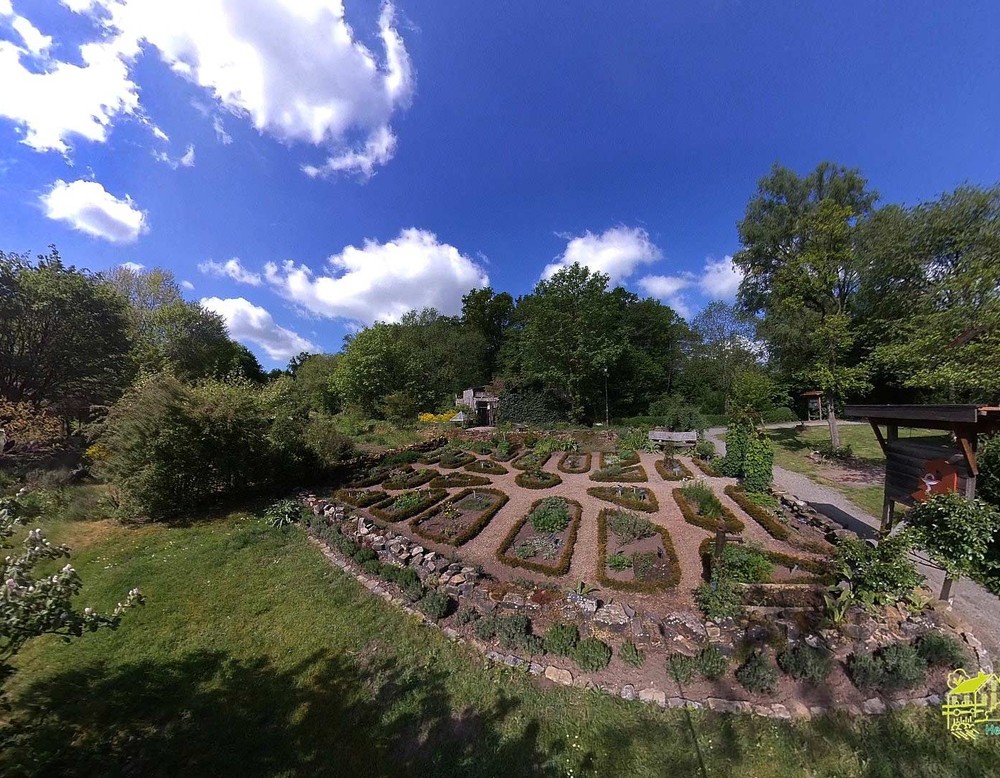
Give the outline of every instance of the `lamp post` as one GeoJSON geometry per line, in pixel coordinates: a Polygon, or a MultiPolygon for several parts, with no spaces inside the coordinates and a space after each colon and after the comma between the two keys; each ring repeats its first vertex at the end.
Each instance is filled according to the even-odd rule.
{"type": "Polygon", "coordinates": [[[605,427],[609,427],[609,414],[608,391],[608,370],[606,366],[603,369],[604,377],[605,399],[605,427]]]}

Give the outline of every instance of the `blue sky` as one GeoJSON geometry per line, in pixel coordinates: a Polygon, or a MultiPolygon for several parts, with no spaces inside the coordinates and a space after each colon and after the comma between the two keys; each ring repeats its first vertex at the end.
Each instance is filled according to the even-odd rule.
{"type": "Polygon", "coordinates": [[[1000,179],[1000,7],[996,3],[746,2],[662,3],[399,1],[390,6],[362,0],[198,0],[0,0],[0,247],[34,253],[55,242],[67,261],[99,271],[125,262],[169,268],[185,283],[185,294],[224,315],[232,333],[272,367],[303,348],[337,350],[346,331],[427,303],[457,313],[462,292],[482,283],[520,295],[563,262],[581,260],[641,294],[653,294],[691,316],[712,298],[730,298],[739,279],[726,261],[738,248],[736,225],[760,177],[777,161],[804,172],[826,159],[861,168],[885,201],[915,203],[966,182],[991,184],[1000,179]]]}

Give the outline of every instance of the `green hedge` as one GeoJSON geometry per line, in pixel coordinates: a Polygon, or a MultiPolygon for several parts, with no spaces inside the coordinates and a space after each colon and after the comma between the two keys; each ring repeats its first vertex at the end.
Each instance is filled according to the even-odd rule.
{"type": "Polygon", "coordinates": [[[697,467],[707,476],[715,478],[723,476],[712,464],[705,460],[695,457],[692,460],[697,467]]]}
{"type": "Polygon", "coordinates": [[[529,489],[542,489],[551,488],[562,483],[561,477],[555,474],[542,471],[526,471],[518,474],[515,478],[515,483],[519,486],[529,489]]]}
{"type": "Polygon", "coordinates": [[[506,552],[510,549],[520,531],[529,520],[532,513],[547,498],[543,498],[534,502],[526,514],[516,522],[502,542],[495,554],[497,560],[507,566],[525,569],[552,577],[559,577],[568,573],[582,515],[582,506],[576,501],[567,498],[563,498],[569,506],[575,507],[576,513],[569,526],[563,553],[555,565],[546,565],[528,560],[522,560],[512,556],[508,556],[506,552]]]}
{"type": "Polygon", "coordinates": [[[597,482],[618,483],[637,483],[649,481],[645,470],[641,465],[622,470],[619,474],[608,474],[602,468],[589,475],[590,480],[597,482]]]}
{"type": "Polygon", "coordinates": [[[541,469],[551,456],[551,453],[538,453],[529,451],[512,463],[514,468],[522,471],[536,469],[541,469]]]}
{"type": "Polygon", "coordinates": [[[421,501],[412,507],[398,512],[390,512],[386,509],[397,499],[398,495],[390,496],[381,503],[369,508],[369,513],[373,516],[387,522],[398,522],[415,516],[446,497],[448,492],[438,489],[421,490],[425,493],[422,497],[421,501]]]}
{"type": "Polygon", "coordinates": [[[587,489],[587,494],[602,500],[604,500],[629,509],[650,513],[655,513],[659,508],[658,502],[654,493],[648,489],[645,490],[649,497],[649,502],[633,499],[625,495],[619,495],[614,487],[591,487],[587,489]]]}
{"type": "Polygon", "coordinates": [[[654,464],[656,471],[664,481],[676,481],[690,479],[694,477],[690,470],[683,464],[680,459],[675,459],[680,468],[680,475],[674,475],[663,460],[657,459],[654,464]]]}
{"type": "Polygon", "coordinates": [[[607,544],[608,540],[607,517],[614,509],[606,508],[601,510],[598,516],[598,560],[597,579],[599,584],[604,587],[617,590],[641,593],[652,593],[662,591],[677,586],[680,582],[680,565],[670,535],[666,528],[658,526],[654,527],[660,534],[665,554],[670,565],[672,574],[669,578],[659,582],[627,581],[620,581],[612,579],[607,576],[607,544]]]}
{"type": "Polygon", "coordinates": [[[552,398],[542,391],[530,388],[524,388],[505,392],[499,396],[497,423],[522,424],[546,427],[560,421],[564,420],[564,415],[552,398]]]}
{"type": "Polygon", "coordinates": [[[509,500],[507,494],[498,489],[478,489],[468,488],[460,492],[445,502],[437,504],[425,513],[414,518],[410,523],[410,527],[416,534],[429,540],[447,545],[458,546],[462,545],[478,535],[489,522],[509,500]],[[419,525],[451,504],[458,503],[473,492],[490,494],[498,498],[496,502],[492,507],[487,509],[461,534],[451,539],[421,530],[419,525]]]}
{"type": "Polygon", "coordinates": [[[592,462],[592,455],[589,453],[582,454],[574,452],[565,452],[558,463],[557,468],[561,472],[569,474],[581,474],[589,472],[592,462]],[[571,456],[581,456],[585,458],[585,465],[579,469],[568,469],[565,465],[565,460],[571,456]]]}
{"type": "Polygon", "coordinates": [[[406,474],[388,479],[382,482],[382,488],[387,490],[410,489],[421,486],[431,481],[438,475],[435,471],[428,469],[422,469],[418,471],[411,468],[406,474]]]}
{"type": "Polygon", "coordinates": [[[438,465],[443,469],[454,469],[461,468],[471,463],[476,460],[475,455],[465,452],[458,452],[457,454],[445,461],[446,454],[438,458],[438,465]]]}
{"type": "Polygon", "coordinates": [[[735,502],[770,535],[778,540],[787,541],[791,534],[788,527],[769,511],[753,502],[744,490],[734,485],[725,486],[724,492],[735,502]]]}
{"type": "Polygon", "coordinates": [[[440,475],[430,480],[430,487],[436,489],[443,489],[464,487],[485,486],[489,485],[492,481],[488,478],[468,473],[458,472],[452,472],[442,476],[440,475]]]}
{"type": "Polygon", "coordinates": [[[779,406],[771,408],[763,412],[762,417],[764,423],[769,424],[781,423],[798,422],[799,420],[798,414],[791,408],[779,406]]]}
{"type": "Polygon", "coordinates": [[[489,460],[477,460],[466,465],[463,470],[473,473],[480,473],[492,475],[505,475],[509,472],[508,469],[496,462],[489,460]]]}
{"type": "MultiPolygon", "coordinates": [[[[675,488],[672,492],[674,499],[681,511],[685,521],[695,526],[714,532],[720,527],[719,522],[704,517],[691,507],[680,488],[675,488]]],[[[724,516],[722,524],[727,533],[734,534],[742,532],[746,527],[724,504],[722,508],[724,516]]]]}

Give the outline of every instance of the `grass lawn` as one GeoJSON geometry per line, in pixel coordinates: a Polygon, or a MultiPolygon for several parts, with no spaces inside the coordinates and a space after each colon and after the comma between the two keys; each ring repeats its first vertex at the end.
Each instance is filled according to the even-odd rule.
{"type": "Polygon", "coordinates": [[[248,515],[234,514],[181,527],[148,525],[130,529],[107,521],[64,522],[51,527],[50,537],[76,546],[75,563],[85,582],[84,601],[107,609],[132,586],[141,585],[149,604],[129,614],[119,632],[88,635],[70,645],[44,638],[21,653],[18,672],[10,682],[15,720],[32,725],[0,752],[1,775],[260,776],[581,776],[986,776],[1000,766],[1000,737],[965,745],[949,737],[937,711],[917,710],[853,722],[838,715],[800,724],[696,712],[663,712],[580,689],[542,688],[522,672],[490,666],[471,648],[456,645],[373,596],[327,563],[299,530],[273,531],[248,515]]]}
{"type": "MultiPolygon", "coordinates": [[[[829,443],[829,428],[825,424],[807,427],[803,432],[793,428],[768,429],[768,434],[775,447],[775,464],[786,469],[803,474],[820,484],[834,488],[861,508],[877,517],[881,516],[883,499],[883,484],[881,474],[876,477],[873,484],[866,485],[848,482],[831,472],[831,466],[821,466],[809,458],[809,454],[825,443],[829,443]]],[[[841,424],[840,431],[841,445],[850,445],[854,456],[867,465],[884,466],[884,456],[869,424],[841,424]]],[[[946,436],[924,430],[900,428],[899,438],[918,438],[937,443],[945,441],[946,436]]]]}

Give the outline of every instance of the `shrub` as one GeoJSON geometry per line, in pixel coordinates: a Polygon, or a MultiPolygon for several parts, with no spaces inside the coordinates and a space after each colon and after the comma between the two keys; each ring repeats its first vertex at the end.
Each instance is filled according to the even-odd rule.
{"type": "Polygon", "coordinates": [[[619,650],[619,656],[623,662],[634,667],[639,667],[645,662],[645,654],[631,641],[626,641],[619,650]]]}
{"type": "Polygon", "coordinates": [[[895,643],[884,647],[873,654],[855,654],[848,660],[848,671],[853,682],[860,688],[876,688],[891,691],[911,688],[922,683],[926,676],[926,665],[916,649],[905,643],[895,643]]]}
{"type": "Polygon", "coordinates": [[[667,670],[669,675],[680,684],[685,684],[691,681],[698,666],[698,660],[694,657],[679,653],[674,653],[669,656],[667,660],[667,670]]]}
{"type": "Polygon", "coordinates": [[[377,560],[377,555],[372,549],[365,547],[359,547],[354,556],[355,561],[360,564],[363,564],[367,562],[377,560]]]}
{"type": "Polygon", "coordinates": [[[883,674],[883,666],[877,655],[866,653],[852,655],[848,660],[847,665],[848,674],[856,687],[863,689],[876,688],[881,685],[883,674]]]}
{"type": "Polygon", "coordinates": [[[883,538],[876,547],[860,540],[848,538],[840,540],[837,551],[837,560],[840,572],[850,582],[855,598],[862,604],[868,607],[891,604],[906,597],[916,587],[922,582],[923,578],[915,569],[908,556],[912,544],[910,534],[905,531],[883,538]]]}
{"type": "Polygon", "coordinates": [[[705,439],[699,439],[694,448],[694,453],[697,458],[704,460],[713,460],[716,456],[716,449],[715,445],[712,441],[705,439]]]}
{"type": "Polygon", "coordinates": [[[753,693],[761,694],[774,692],[777,686],[778,672],[762,650],[754,650],[743,664],[736,670],[735,675],[740,684],[753,693]]]}
{"type": "Polygon", "coordinates": [[[919,638],[916,643],[916,649],[920,657],[929,665],[955,668],[963,666],[967,660],[965,651],[960,643],[951,636],[938,632],[928,632],[919,638]]]}
{"type": "Polygon", "coordinates": [[[531,623],[529,618],[522,614],[515,614],[498,618],[496,636],[502,647],[509,649],[525,648],[531,646],[528,640],[531,630],[531,623]]]}
{"type": "Polygon", "coordinates": [[[981,498],[995,507],[1000,509],[1000,434],[994,434],[982,441],[976,456],[980,467],[980,473],[977,479],[977,491],[981,498]]]}
{"type": "Polygon", "coordinates": [[[545,651],[554,655],[571,656],[579,640],[579,632],[576,625],[568,622],[560,622],[553,625],[545,634],[543,643],[545,651]]]}
{"type": "Polygon", "coordinates": [[[765,410],[762,415],[762,419],[765,424],[790,423],[799,421],[798,415],[793,409],[782,406],[778,406],[765,410]]]}
{"type": "Polygon", "coordinates": [[[735,582],[740,583],[760,583],[769,581],[774,570],[774,565],[759,547],[747,544],[729,543],[724,548],[721,562],[725,570],[725,575],[735,582]]]}
{"type": "Polygon", "coordinates": [[[624,554],[617,553],[608,557],[607,565],[613,570],[621,572],[632,567],[632,561],[630,557],[624,554]]]}
{"type": "Polygon", "coordinates": [[[520,473],[515,477],[516,484],[524,488],[535,489],[546,489],[561,484],[562,480],[558,475],[539,470],[533,470],[520,473]]]}
{"type": "Polygon", "coordinates": [[[717,520],[723,517],[723,505],[710,486],[703,481],[697,481],[679,488],[681,493],[696,509],[699,515],[712,520],[717,520]]]}
{"type": "Polygon", "coordinates": [[[382,577],[383,571],[383,564],[376,559],[368,559],[361,564],[361,568],[364,573],[371,576],[382,577]]]}
{"type": "Polygon", "coordinates": [[[264,519],[274,528],[280,528],[289,526],[299,523],[303,517],[303,506],[295,500],[285,499],[272,504],[264,513],[264,519]]]}
{"type": "Polygon", "coordinates": [[[435,621],[445,617],[447,614],[451,604],[451,600],[446,594],[435,591],[431,591],[426,594],[418,601],[417,606],[424,614],[435,621]]]}
{"type": "Polygon", "coordinates": [[[749,492],[765,492],[770,489],[773,478],[773,469],[774,451],[770,440],[762,433],[754,430],[746,442],[742,467],[743,486],[749,492]]]}
{"type": "Polygon", "coordinates": [[[456,614],[455,619],[455,623],[460,626],[464,626],[474,622],[480,619],[480,612],[471,606],[467,606],[459,609],[456,614]]]}
{"type": "Polygon", "coordinates": [[[491,615],[480,618],[475,621],[473,629],[475,636],[481,640],[487,641],[492,639],[496,636],[498,629],[498,617],[491,615]]]}
{"type": "Polygon", "coordinates": [[[328,467],[332,467],[350,458],[354,453],[354,444],[351,438],[344,434],[338,429],[336,420],[328,416],[319,414],[311,417],[307,423],[304,432],[304,442],[322,464],[328,467]]]}
{"type": "Polygon", "coordinates": [[[579,641],[573,652],[573,657],[577,664],[585,671],[595,672],[604,669],[610,662],[612,655],[612,648],[605,643],[595,638],[587,638],[579,641]]]}
{"type": "Polygon", "coordinates": [[[570,521],[570,516],[567,503],[563,498],[556,497],[546,499],[532,511],[529,518],[534,529],[541,533],[557,533],[563,531],[568,525],[570,521]]]}
{"type": "Polygon", "coordinates": [[[927,500],[914,506],[907,515],[907,525],[913,528],[913,537],[917,546],[924,549],[952,577],[973,574],[984,567],[991,544],[1000,524],[1000,512],[981,499],[969,499],[955,492],[933,495],[927,500]]]}
{"type": "Polygon", "coordinates": [[[738,616],[742,609],[742,603],[739,595],[727,577],[716,575],[711,583],[702,584],[695,592],[695,598],[699,608],[708,619],[719,619],[738,616]]]}
{"type": "Polygon", "coordinates": [[[697,659],[697,665],[699,673],[707,680],[716,680],[722,677],[725,673],[728,667],[728,658],[716,646],[706,646],[699,653],[697,659]]]}
{"type": "Polygon", "coordinates": [[[783,651],[777,658],[778,663],[782,670],[793,677],[817,685],[824,681],[833,669],[833,662],[828,652],[820,648],[814,648],[804,643],[800,643],[783,651]]]}
{"type": "Polygon", "coordinates": [[[619,540],[623,546],[643,538],[651,536],[657,531],[651,521],[634,513],[626,511],[614,511],[607,515],[607,527],[619,540]]]}

